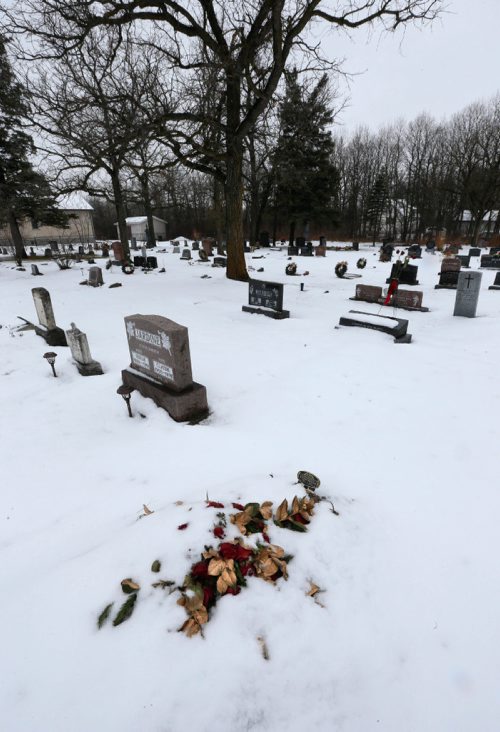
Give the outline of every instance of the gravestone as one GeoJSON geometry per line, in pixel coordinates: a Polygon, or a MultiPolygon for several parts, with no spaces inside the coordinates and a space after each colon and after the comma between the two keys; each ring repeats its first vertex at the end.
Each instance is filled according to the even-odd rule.
{"type": "Polygon", "coordinates": [[[84,255],[84,247],[83,245],[79,245],[78,248],[78,253],[80,256],[84,255]]]}
{"type": "Polygon", "coordinates": [[[200,249],[198,252],[199,258],[201,261],[206,262],[208,261],[208,256],[204,249],[200,249]]]}
{"type": "Polygon", "coordinates": [[[430,253],[435,254],[436,246],[436,245],[435,241],[432,240],[426,244],[426,248],[425,251],[430,253]]]}
{"type": "Polygon", "coordinates": [[[53,254],[57,254],[59,253],[59,249],[58,242],[56,241],[49,241],[49,244],[51,248],[51,250],[53,254]]]}
{"type": "Polygon", "coordinates": [[[173,419],[179,422],[190,421],[198,421],[208,416],[208,408],[206,390],[204,386],[193,381],[192,376],[188,329],[169,319],[156,315],[146,315],[137,314],[125,317],[125,323],[131,359],[130,368],[122,371],[122,380],[124,385],[137,389],[143,396],[151,398],[159,406],[167,411],[173,419]]]}
{"type": "Polygon", "coordinates": [[[43,275],[39,270],[37,265],[35,264],[31,264],[31,274],[35,276],[43,276],[43,275]]]}
{"type": "Polygon", "coordinates": [[[226,257],[220,256],[219,256],[214,257],[214,258],[212,266],[215,267],[219,267],[226,268],[227,266],[227,261],[226,257]]]}
{"type": "MultiPolygon", "coordinates": [[[[35,257],[36,255],[36,254],[33,247],[30,247],[30,252],[29,256],[31,257],[35,257]]],[[[4,254],[7,252],[3,251],[4,254]]]]}
{"type": "Polygon", "coordinates": [[[67,342],[71,351],[72,356],[77,366],[79,373],[84,376],[97,375],[102,375],[103,371],[100,363],[92,359],[86,334],[80,331],[73,322],[71,325],[71,329],[66,331],[67,342]]]}
{"type": "Polygon", "coordinates": [[[197,241],[193,241],[192,248],[193,251],[199,251],[199,242],[197,241]]]}
{"type": "Polygon", "coordinates": [[[313,256],[313,247],[312,242],[307,242],[306,244],[299,246],[299,252],[300,256],[313,256]]]}
{"type": "Polygon", "coordinates": [[[462,272],[459,274],[455,306],[453,315],[472,318],[476,317],[476,313],[482,277],[482,272],[462,272]]]}
{"type": "Polygon", "coordinates": [[[52,258],[52,251],[50,248],[46,248],[44,251],[44,256],[47,258],[52,258]]]}
{"type": "Polygon", "coordinates": [[[326,255],[326,246],[321,244],[317,246],[315,250],[315,255],[325,257],[326,255]]]}
{"type": "Polygon", "coordinates": [[[288,256],[297,256],[299,251],[298,247],[294,245],[289,245],[287,251],[288,256]]]}
{"type": "Polygon", "coordinates": [[[499,254],[500,252],[500,247],[496,246],[493,246],[491,247],[489,252],[490,256],[494,256],[499,254]]]}
{"type": "Polygon", "coordinates": [[[242,306],[242,311],[252,313],[263,314],[274,319],[282,319],[289,318],[289,311],[283,310],[283,296],[284,284],[272,282],[251,279],[249,282],[249,306],[242,306]]]}
{"type": "Polygon", "coordinates": [[[352,246],[353,251],[359,251],[359,242],[354,242],[353,241],[352,246]]]}
{"type": "Polygon", "coordinates": [[[156,269],[158,268],[158,264],[157,257],[155,256],[147,256],[146,259],[146,266],[151,269],[156,269]]]}
{"type": "Polygon", "coordinates": [[[393,253],[394,247],[392,244],[383,244],[380,249],[379,261],[384,262],[388,262],[392,260],[393,253]]]}
{"type": "Polygon", "coordinates": [[[458,277],[461,266],[461,260],[457,257],[445,257],[441,263],[441,267],[439,284],[435,285],[435,289],[456,289],[458,281],[458,277]]]}
{"type": "Polygon", "coordinates": [[[184,249],[183,249],[181,257],[182,260],[191,260],[192,256],[191,255],[191,250],[187,248],[186,248],[184,249]]]}
{"type": "Polygon", "coordinates": [[[469,249],[469,255],[470,257],[474,257],[481,256],[481,249],[478,247],[474,247],[469,249]]]}
{"type": "Polygon", "coordinates": [[[422,248],[417,244],[413,244],[415,245],[411,245],[408,249],[408,256],[413,259],[417,258],[421,258],[422,254],[422,248]]]}
{"type": "Polygon", "coordinates": [[[417,310],[423,312],[428,312],[428,308],[422,306],[423,296],[423,292],[421,291],[398,289],[394,293],[391,299],[391,306],[409,310],[417,310]]]}
{"type": "Polygon", "coordinates": [[[500,256],[483,255],[480,259],[480,264],[481,268],[500,269],[500,256]]]}
{"type": "Polygon", "coordinates": [[[354,326],[376,330],[392,335],[395,343],[410,343],[412,336],[406,332],[409,323],[407,320],[391,317],[377,315],[360,311],[349,311],[348,315],[340,318],[339,325],[354,326]]]}
{"type": "MultiPolygon", "coordinates": [[[[109,247],[107,244],[103,244],[102,247],[102,257],[108,257],[109,255],[109,247]]],[[[70,246],[70,251],[72,251],[71,244],[70,246]]]]}
{"type": "Polygon", "coordinates": [[[178,245],[174,245],[173,249],[173,253],[175,254],[179,254],[180,252],[180,246],[178,245]]]}
{"type": "Polygon", "coordinates": [[[259,245],[262,247],[269,247],[270,245],[270,241],[269,232],[265,231],[261,232],[260,231],[259,241],[259,245]]]}
{"type": "Polygon", "coordinates": [[[123,262],[124,260],[124,251],[122,243],[118,241],[117,241],[112,242],[113,255],[115,260],[119,263],[123,262]]]}
{"type": "Polygon", "coordinates": [[[326,237],[322,236],[320,236],[319,243],[319,245],[325,247],[326,249],[327,243],[326,237]]]}
{"type": "Polygon", "coordinates": [[[214,240],[210,239],[207,238],[202,240],[202,247],[205,252],[209,258],[210,257],[213,256],[213,250],[212,241],[214,240]]]}
{"type": "Polygon", "coordinates": [[[463,268],[469,268],[470,266],[470,261],[471,255],[469,254],[467,255],[458,255],[458,259],[459,259],[463,268]]]}
{"type": "Polygon", "coordinates": [[[500,290],[500,272],[497,272],[495,276],[495,279],[493,285],[488,288],[490,290],[500,290]]]}
{"type": "Polygon", "coordinates": [[[300,237],[296,237],[295,241],[295,245],[300,249],[300,248],[305,246],[306,242],[306,241],[305,237],[301,236],[300,237]]]}
{"type": "Polygon", "coordinates": [[[418,285],[419,283],[417,279],[418,270],[418,266],[407,264],[402,267],[398,261],[392,266],[390,278],[386,280],[386,284],[390,284],[391,280],[395,278],[399,280],[399,283],[403,285],[414,286],[418,285]]]}
{"type": "Polygon", "coordinates": [[[360,285],[356,285],[355,291],[355,295],[354,300],[361,300],[367,302],[377,303],[381,300],[382,296],[382,287],[359,284],[360,285]]]}
{"type": "Polygon", "coordinates": [[[89,270],[88,284],[93,287],[98,287],[104,284],[103,280],[102,271],[100,267],[96,266],[92,266],[89,270]]]}
{"type": "Polygon", "coordinates": [[[39,326],[34,325],[35,333],[43,338],[50,346],[67,346],[66,337],[63,330],[56,325],[53,309],[49,292],[44,288],[33,288],[32,293],[36,311],[38,316],[39,326]]]}
{"type": "Polygon", "coordinates": [[[134,256],[133,261],[134,267],[145,267],[146,265],[146,258],[143,256],[134,256]]]}

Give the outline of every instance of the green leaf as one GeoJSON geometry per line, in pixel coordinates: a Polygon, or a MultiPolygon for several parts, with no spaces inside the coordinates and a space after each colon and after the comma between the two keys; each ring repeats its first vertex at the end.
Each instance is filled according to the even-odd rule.
{"type": "Polygon", "coordinates": [[[100,630],[108,618],[110,614],[111,609],[114,603],[112,602],[106,606],[100,614],[97,621],[97,625],[100,630]]]}
{"type": "Polygon", "coordinates": [[[133,612],[135,603],[137,599],[137,593],[135,593],[130,595],[128,599],[123,603],[114,620],[112,625],[117,626],[130,618],[133,612]]]}

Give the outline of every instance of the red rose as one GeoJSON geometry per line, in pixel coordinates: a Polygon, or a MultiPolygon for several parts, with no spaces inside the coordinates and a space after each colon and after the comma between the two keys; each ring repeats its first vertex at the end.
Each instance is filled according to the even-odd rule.
{"type": "Polygon", "coordinates": [[[225,559],[236,559],[237,545],[230,543],[221,543],[219,547],[219,552],[221,556],[225,559]]]}
{"type": "Polygon", "coordinates": [[[213,501],[207,501],[207,507],[222,508],[224,508],[224,504],[219,502],[213,501]]]}
{"type": "Polygon", "coordinates": [[[242,545],[237,545],[236,550],[236,555],[235,557],[238,561],[247,560],[252,554],[253,553],[251,549],[247,549],[241,546],[242,545]]]}
{"type": "Polygon", "coordinates": [[[293,514],[291,518],[298,523],[299,523],[303,525],[307,525],[309,522],[299,513],[295,513],[297,514],[293,514]]]}
{"type": "Polygon", "coordinates": [[[190,573],[192,577],[197,579],[204,578],[208,576],[208,562],[201,561],[192,565],[190,573]]]}
{"type": "Polygon", "coordinates": [[[234,587],[228,587],[225,594],[235,595],[239,594],[241,590],[240,586],[236,586],[234,587]]]}
{"type": "Polygon", "coordinates": [[[242,505],[238,503],[234,503],[234,501],[232,504],[233,508],[234,508],[240,511],[244,511],[245,507],[242,505]]]}
{"type": "Polygon", "coordinates": [[[215,593],[213,588],[208,586],[204,586],[203,589],[203,604],[207,609],[209,605],[211,603],[212,603],[215,597],[215,593]]]}
{"type": "Polygon", "coordinates": [[[216,527],[213,529],[213,533],[215,537],[221,539],[225,536],[223,527],[216,527]]]}
{"type": "Polygon", "coordinates": [[[183,523],[185,524],[182,524],[177,527],[179,531],[180,530],[183,530],[187,528],[189,524],[187,523],[183,523]]]}

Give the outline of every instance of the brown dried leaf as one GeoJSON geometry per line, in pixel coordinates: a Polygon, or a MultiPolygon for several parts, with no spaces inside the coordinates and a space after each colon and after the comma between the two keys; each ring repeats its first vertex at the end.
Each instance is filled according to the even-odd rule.
{"type": "Polygon", "coordinates": [[[269,654],[267,646],[265,639],[261,636],[257,636],[257,640],[261,648],[262,655],[265,660],[269,660],[269,654]]]}
{"type": "Polygon", "coordinates": [[[300,509],[298,497],[296,496],[295,496],[292,503],[291,514],[293,514],[298,513],[300,509]]]}
{"type": "Polygon", "coordinates": [[[271,501],[266,501],[261,504],[260,508],[260,512],[263,519],[267,520],[271,519],[272,515],[272,508],[273,502],[271,501]]]}
{"type": "Polygon", "coordinates": [[[275,517],[275,519],[279,522],[285,521],[288,517],[289,514],[288,509],[288,503],[286,499],[283,500],[283,501],[277,509],[275,517]]]}
{"type": "Polygon", "coordinates": [[[308,592],[307,591],[306,596],[309,596],[314,597],[320,590],[319,586],[318,586],[310,580],[310,588],[308,592]]]}
{"type": "Polygon", "coordinates": [[[127,578],[121,581],[121,585],[122,589],[125,594],[130,594],[139,590],[140,590],[140,585],[136,583],[130,578],[127,578]]]}
{"type": "Polygon", "coordinates": [[[148,508],[149,507],[145,504],[143,504],[144,515],[150,515],[155,512],[154,511],[148,508]]]}
{"type": "Polygon", "coordinates": [[[175,502],[175,505],[178,506],[183,505],[184,502],[180,500],[179,500],[175,502]]]}
{"type": "Polygon", "coordinates": [[[185,632],[188,637],[192,637],[201,631],[201,627],[199,623],[193,618],[189,618],[189,619],[185,621],[181,627],[179,628],[179,632],[185,632]]]}
{"type": "Polygon", "coordinates": [[[226,560],[222,559],[212,558],[208,566],[208,574],[211,576],[219,576],[224,570],[226,566],[226,560]]]}

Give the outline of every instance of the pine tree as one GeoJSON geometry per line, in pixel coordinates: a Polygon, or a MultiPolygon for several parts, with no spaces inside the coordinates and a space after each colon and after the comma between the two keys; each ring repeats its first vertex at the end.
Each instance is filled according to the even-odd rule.
{"type": "Polygon", "coordinates": [[[24,254],[23,242],[19,227],[19,222],[28,217],[43,224],[62,225],[68,220],[65,214],[57,208],[55,198],[45,177],[40,173],[34,170],[29,158],[37,152],[32,139],[22,128],[28,112],[28,96],[26,91],[16,79],[7,56],[5,38],[0,35],[0,223],[8,224],[15,247],[16,258],[19,264],[24,254]]]}
{"type": "Polygon", "coordinates": [[[368,225],[373,237],[374,245],[380,233],[383,215],[386,210],[388,199],[388,178],[386,169],[382,169],[376,178],[375,183],[370,193],[368,201],[367,214],[368,225]]]}
{"type": "Polygon", "coordinates": [[[306,228],[310,220],[318,224],[324,221],[332,221],[335,217],[333,202],[339,183],[339,174],[333,162],[334,143],[331,133],[328,129],[333,119],[333,112],[329,106],[328,79],[326,74],[322,76],[309,94],[298,80],[298,73],[294,71],[286,75],[286,88],[285,97],[281,105],[280,116],[281,133],[275,161],[277,185],[276,194],[276,204],[279,212],[287,217],[290,225],[290,243],[294,243],[296,223],[301,221],[306,228]]]}

